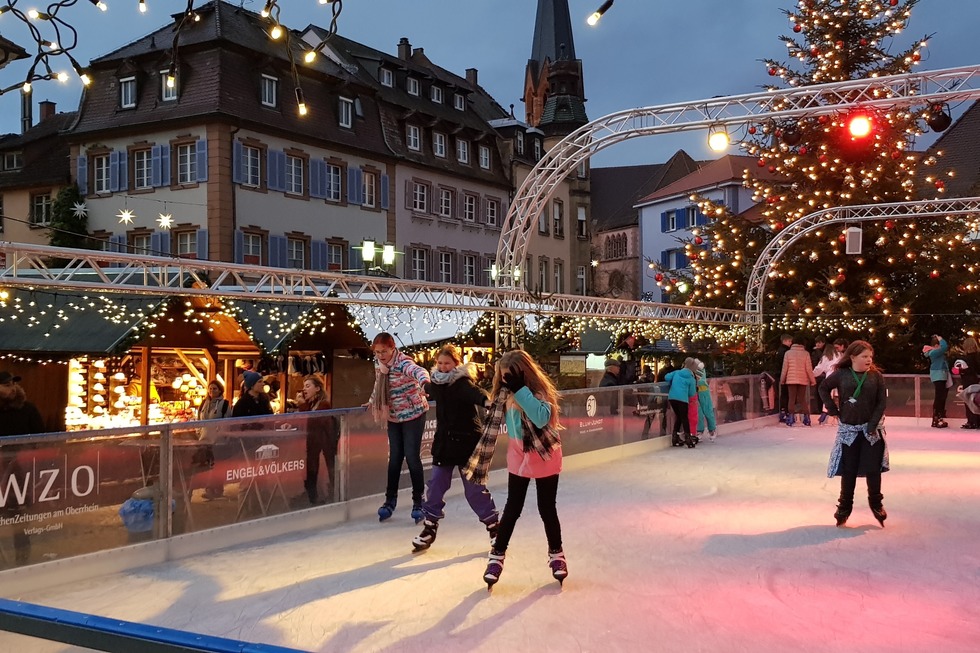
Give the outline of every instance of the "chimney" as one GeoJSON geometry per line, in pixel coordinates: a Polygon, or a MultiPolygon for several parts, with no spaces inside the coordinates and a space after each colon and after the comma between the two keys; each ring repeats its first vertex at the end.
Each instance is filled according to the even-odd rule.
{"type": "Polygon", "coordinates": [[[29,93],[21,93],[22,106],[21,107],[21,133],[26,133],[33,125],[33,95],[29,93]]]}
{"type": "Polygon", "coordinates": [[[468,83],[475,87],[478,86],[478,70],[475,68],[469,68],[465,70],[466,79],[468,83]]]}
{"type": "Polygon", "coordinates": [[[419,47],[414,49],[414,53],[418,55],[424,56],[424,48],[419,47]]]}
{"type": "Polygon", "coordinates": [[[411,44],[407,37],[402,37],[399,41],[397,46],[399,59],[404,60],[409,60],[411,56],[412,48],[411,44]]]}
{"type": "Polygon", "coordinates": [[[39,120],[43,121],[54,116],[56,113],[56,103],[48,100],[39,102],[39,112],[40,116],[39,120]]]}

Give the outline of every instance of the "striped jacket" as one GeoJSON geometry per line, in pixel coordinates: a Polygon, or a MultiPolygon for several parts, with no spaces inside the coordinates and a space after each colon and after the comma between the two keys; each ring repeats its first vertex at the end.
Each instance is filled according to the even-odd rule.
{"type": "MultiPolygon", "coordinates": [[[[388,421],[400,423],[410,421],[426,413],[428,406],[423,393],[422,385],[431,381],[428,372],[400,351],[396,351],[395,355],[388,369],[388,391],[387,403],[389,411],[388,421]]],[[[381,368],[376,364],[375,370],[376,374],[381,374],[381,368]]]]}

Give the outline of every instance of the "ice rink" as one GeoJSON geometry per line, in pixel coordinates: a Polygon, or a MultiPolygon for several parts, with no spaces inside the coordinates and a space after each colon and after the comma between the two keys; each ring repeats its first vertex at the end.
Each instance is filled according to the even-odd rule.
{"type": "MultiPolygon", "coordinates": [[[[414,556],[409,542],[419,531],[403,504],[388,523],[364,518],[320,532],[286,537],[19,597],[40,604],[237,639],[314,651],[501,651],[768,651],[838,652],[915,651],[972,652],[980,649],[980,432],[957,428],[938,430],[909,421],[888,423],[892,471],[884,475],[883,490],[889,517],[883,530],[872,518],[860,479],[854,512],[845,529],[833,526],[839,480],[825,477],[834,428],[774,426],[726,436],[693,449],[668,449],[610,463],[574,468],[562,475],[558,498],[570,575],[561,589],[548,572],[544,531],[535,509],[533,489],[509,549],[502,578],[490,595],[482,579],[488,545],[485,532],[459,495],[451,497],[434,547],[414,556]]],[[[0,634],[0,651],[68,651],[71,647],[0,634]]],[[[493,486],[499,508],[505,502],[503,472],[494,472],[493,486]]]]}

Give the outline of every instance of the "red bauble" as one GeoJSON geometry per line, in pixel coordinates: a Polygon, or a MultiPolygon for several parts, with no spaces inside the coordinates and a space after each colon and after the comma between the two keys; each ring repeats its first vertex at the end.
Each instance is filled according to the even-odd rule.
{"type": "Polygon", "coordinates": [[[768,70],[768,74],[771,76],[776,76],[777,72],[778,72],[777,68],[771,66],[768,70]]]}
{"type": "Polygon", "coordinates": [[[893,6],[897,6],[899,2],[899,0],[889,0],[889,5],[895,7],[893,6]]]}
{"type": "Polygon", "coordinates": [[[778,138],[782,137],[783,133],[781,129],[776,129],[774,133],[774,135],[778,138]]]}
{"type": "Polygon", "coordinates": [[[677,284],[677,280],[676,278],[672,278],[671,277],[670,282],[672,285],[676,285],[677,284]]]}
{"type": "Polygon", "coordinates": [[[827,155],[823,153],[822,153],[818,156],[818,160],[821,162],[825,162],[827,159],[827,155]]]}
{"type": "Polygon", "coordinates": [[[654,277],[656,282],[657,281],[658,283],[664,280],[664,274],[657,272],[654,277]]]}
{"type": "Polygon", "coordinates": [[[767,170],[771,173],[775,173],[776,172],[776,168],[774,165],[770,165],[767,170]]]}
{"type": "Polygon", "coordinates": [[[792,29],[793,29],[794,32],[798,33],[802,31],[802,26],[798,24],[795,24],[792,29]]]}
{"type": "Polygon", "coordinates": [[[841,242],[845,242],[846,240],[846,236],[845,234],[841,234],[838,238],[839,241],[841,242]]]}
{"type": "Polygon", "coordinates": [[[842,284],[846,280],[846,276],[843,274],[838,274],[836,278],[835,279],[837,284],[842,284]]]}
{"type": "Polygon", "coordinates": [[[775,225],[776,230],[781,231],[785,226],[783,222],[776,222],[775,225]]]}
{"type": "Polygon", "coordinates": [[[885,228],[888,229],[893,229],[895,226],[895,222],[892,220],[886,220],[885,223],[885,228]]]}
{"type": "Polygon", "coordinates": [[[912,57],[913,61],[920,61],[921,59],[921,54],[919,53],[913,53],[911,59],[912,57]]]}
{"type": "Polygon", "coordinates": [[[695,252],[689,252],[687,256],[692,261],[697,259],[699,255],[695,252]]]}
{"type": "Polygon", "coordinates": [[[844,41],[840,40],[837,40],[835,44],[837,48],[843,48],[844,44],[844,41]]]}
{"type": "Polygon", "coordinates": [[[822,124],[826,124],[828,120],[828,116],[824,115],[822,115],[818,117],[818,123],[822,124]]]}
{"type": "Polygon", "coordinates": [[[893,150],[890,157],[896,160],[902,157],[902,153],[900,150],[893,150]]]}
{"type": "Polygon", "coordinates": [[[863,38],[861,39],[860,40],[860,45],[863,46],[867,46],[868,42],[867,39],[863,38]]]}
{"type": "Polygon", "coordinates": [[[939,271],[935,269],[930,272],[930,277],[934,279],[939,277],[940,275],[939,271]]]}
{"type": "Polygon", "coordinates": [[[801,146],[798,151],[800,155],[806,155],[808,150],[807,149],[805,146],[801,146]]]}
{"type": "Polygon", "coordinates": [[[877,301],[881,301],[884,297],[883,293],[878,292],[874,294],[874,299],[877,301]]]}
{"type": "Polygon", "coordinates": [[[754,125],[750,125],[747,130],[749,134],[756,134],[757,130],[757,129],[754,125]]]}
{"type": "Polygon", "coordinates": [[[694,239],[694,243],[697,245],[700,245],[704,242],[702,237],[698,236],[697,235],[694,239]]]}
{"type": "Polygon", "coordinates": [[[766,165],[766,160],[762,158],[761,158],[757,161],[757,165],[760,167],[765,167],[766,165]]]}
{"type": "Polygon", "coordinates": [[[943,180],[936,180],[935,183],[935,188],[940,189],[944,188],[945,184],[943,180]]]}
{"type": "Polygon", "coordinates": [[[812,47],[810,51],[811,55],[815,57],[819,56],[820,52],[818,48],[816,47],[812,47]]]}

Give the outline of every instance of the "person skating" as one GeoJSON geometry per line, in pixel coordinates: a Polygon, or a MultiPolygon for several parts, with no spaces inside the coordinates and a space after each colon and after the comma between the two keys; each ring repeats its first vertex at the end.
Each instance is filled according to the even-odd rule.
{"type": "Polygon", "coordinates": [[[557,490],[562,464],[561,442],[558,432],[559,394],[550,379],[524,350],[514,350],[504,354],[496,366],[491,394],[491,403],[481,439],[464,469],[464,476],[474,483],[486,484],[497,438],[502,426],[506,424],[508,440],[507,462],[508,472],[508,498],[501,517],[497,538],[490,551],[488,563],[483,578],[490,589],[500,579],[507,549],[517,521],[523,509],[530,480],[535,479],[538,510],[544,524],[548,547],[548,564],[553,577],[562,583],[568,573],[562,542],[561,528],[556,505],[557,490]]]}
{"type": "Polygon", "coordinates": [[[949,387],[952,386],[949,366],[946,357],[948,342],[939,335],[933,335],[930,344],[923,347],[923,355],[929,359],[929,371],[930,379],[934,387],[933,415],[931,428],[947,428],[948,424],[946,420],[946,404],[949,387]]]}
{"type": "MultiPolygon", "coordinates": [[[[963,339],[961,347],[961,356],[952,370],[958,377],[960,385],[964,388],[980,383],[980,348],[975,338],[969,337],[963,339]]],[[[960,427],[966,429],[980,429],[980,417],[966,405],[965,410],[966,422],[960,427]]]]}
{"type": "Polygon", "coordinates": [[[666,374],[664,378],[669,383],[668,402],[675,415],[675,420],[672,433],[672,446],[686,446],[693,449],[697,443],[695,432],[697,413],[695,407],[692,420],[692,408],[697,400],[697,384],[695,379],[696,359],[686,358],[682,368],[666,374]],[[684,440],[680,439],[680,430],[684,432],[684,440]]]}
{"type": "Polygon", "coordinates": [[[432,466],[422,509],[424,517],[422,532],[412,540],[415,552],[427,550],[435,540],[440,521],[444,518],[445,494],[451,485],[454,472],[458,470],[463,483],[465,499],[486,529],[493,545],[498,529],[498,512],[487,486],[471,482],[463,474],[463,468],[476,447],[482,432],[481,412],[487,400],[487,395],[476,384],[476,365],[462,363],[462,357],[458,348],[451,344],[443,347],[436,356],[436,366],[430,373],[431,382],[426,388],[431,399],[436,402],[436,429],[432,446],[432,466]]]}
{"type": "Polygon", "coordinates": [[[857,477],[865,476],[867,484],[869,505],[875,518],[883,528],[887,516],[881,491],[882,473],[889,470],[889,455],[882,422],[886,406],[886,390],[884,377],[873,361],[873,349],[867,342],[858,340],[851,343],[844,352],[836,370],[822,382],[819,388],[820,395],[831,416],[839,416],[839,424],[828,467],[828,477],[841,476],[841,487],[838,505],[834,515],[838,527],[843,526],[851,514],[857,477]],[[831,394],[836,389],[840,405],[831,394]]]}
{"type": "Polygon", "coordinates": [[[707,426],[709,442],[715,442],[717,425],[714,405],[708,382],[704,362],[697,360],[697,368],[695,373],[698,401],[697,435],[700,440],[707,426]]]}
{"type": "Polygon", "coordinates": [[[802,415],[802,423],[805,427],[811,425],[809,412],[810,408],[809,389],[816,383],[810,357],[804,346],[804,340],[802,336],[793,337],[791,348],[784,355],[780,379],[781,386],[787,389],[788,397],[785,423],[789,426],[793,426],[796,422],[796,415],[798,406],[802,415]]]}

